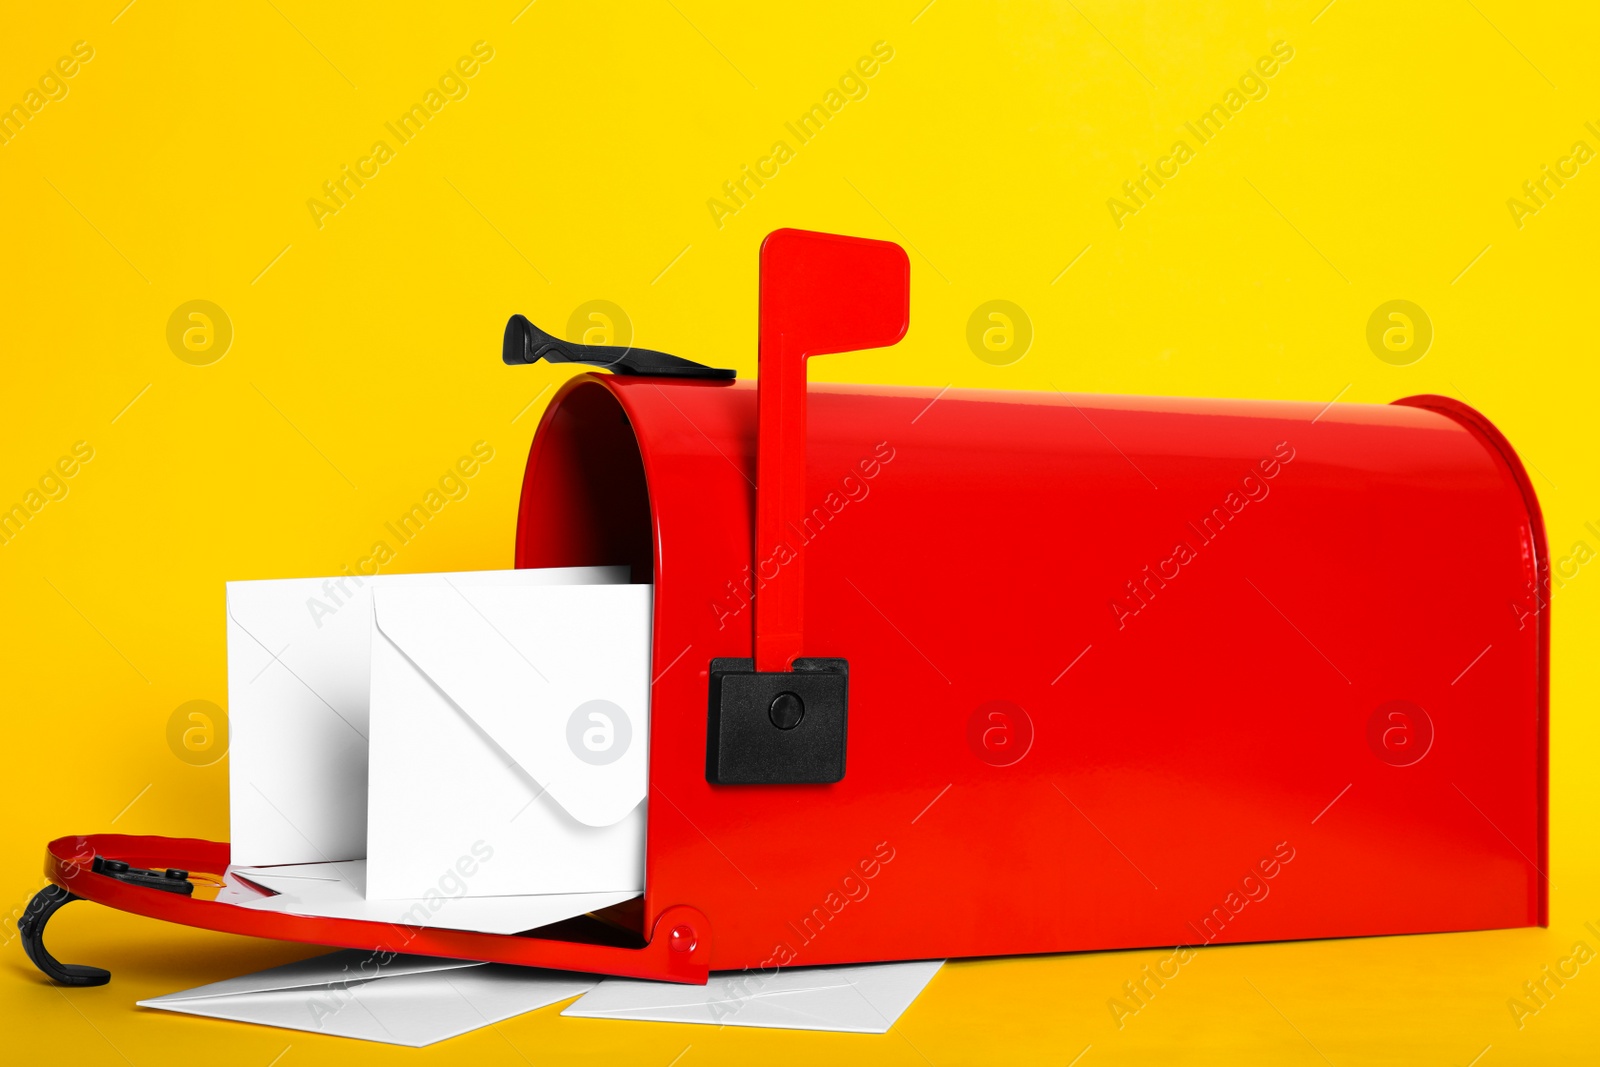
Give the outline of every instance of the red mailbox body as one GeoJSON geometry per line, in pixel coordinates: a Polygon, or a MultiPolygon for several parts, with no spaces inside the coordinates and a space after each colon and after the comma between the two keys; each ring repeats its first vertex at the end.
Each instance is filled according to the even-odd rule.
{"type": "Polygon", "coordinates": [[[551,405],[529,460],[518,535],[519,567],[629,561],[657,586],[646,913],[690,903],[709,921],[714,969],[753,967],[783,956],[798,964],[1455,930],[1544,923],[1546,620],[1532,599],[1545,551],[1539,513],[1518,462],[1483,419],[1441,397],[1382,407],[844,387],[812,387],[804,526],[806,651],[850,659],[848,771],[837,785],[716,786],[704,774],[709,660],[752,655],[750,587],[781,565],[751,558],[756,428],[754,389],[742,384],[672,383],[595,375],[573,379],[551,405]]]}
{"type": "MultiPolygon", "coordinates": [[[[628,563],[655,587],[646,886],[636,943],[560,930],[508,937],[267,914],[128,886],[82,868],[92,851],[144,864],[220,870],[227,847],[203,842],[105,836],[54,841],[46,871],[74,894],[159,918],[262,936],[699,982],[708,970],[1477,929],[1546,923],[1548,568],[1539,504],[1512,448],[1481,415],[1446,397],[1417,397],[1386,405],[1201,400],[847,386],[813,386],[798,417],[759,421],[752,383],[582,374],[559,390],[532,440],[515,538],[519,567],[628,563]],[[783,670],[794,654],[849,660],[847,770],[834,784],[718,785],[707,776],[708,678],[712,659],[759,659],[755,614],[764,589],[779,637],[764,668],[783,670]],[[780,434],[805,457],[786,503],[758,527],[758,454],[780,434]]],[[[792,356],[764,332],[763,362],[792,356]]]]}

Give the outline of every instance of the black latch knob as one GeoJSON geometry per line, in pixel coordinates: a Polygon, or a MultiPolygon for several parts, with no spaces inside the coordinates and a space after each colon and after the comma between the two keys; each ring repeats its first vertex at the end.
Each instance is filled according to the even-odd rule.
{"type": "Polygon", "coordinates": [[[772,724],[781,730],[791,730],[798,726],[804,717],[805,709],[804,703],[798,695],[792,692],[781,692],[773,700],[769,709],[769,717],[772,724]]]}

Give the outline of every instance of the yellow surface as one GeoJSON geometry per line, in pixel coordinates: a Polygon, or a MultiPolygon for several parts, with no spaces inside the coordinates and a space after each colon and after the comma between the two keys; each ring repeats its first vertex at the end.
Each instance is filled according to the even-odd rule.
{"type": "MultiPolygon", "coordinates": [[[[1496,420],[1534,469],[1556,555],[1600,543],[1595,447],[1594,262],[1600,164],[1572,156],[1575,141],[1600,151],[1594,6],[1485,0],[1168,4],[836,3],[778,15],[759,4],[640,0],[610,14],[567,0],[378,7],[365,15],[303,0],[12,5],[0,37],[0,103],[22,102],[81,40],[90,50],[0,149],[4,225],[0,504],[22,503],[78,441],[93,457],[40,489],[37,512],[0,547],[7,768],[0,782],[0,904],[17,913],[36,888],[46,839],[93,830],[226,837],[226,765],[180,705],[226,702],[222,582],[235,578],[328,574],[357,564],[477,441],[495,456],[384,568],[388,571],[507,567],[522,458],[550,386],[569,371],[499,365],[499,330],[511,310],[561,331],[580,304],[603,299],[625,309],[638,343],[754,373],[757,243],[769,229],[793,225],[901,240],[914,263],[913,328],[894,352],[817,361],[813,378],[985,387],[1379,402],[1424,391],[1462,396],[1496,420]],[[786,130],[881,41],[893,52],[807,144],[786,130]],[[411,141],[386,130],[481,41],[492,51],[411,141]],[[1293,50],[1210,141],[1186,130],[1279,43],[1293,50]],[[1382,319],[1399,351],[1381,360],[1367,342],[1369,317],[1391,299],[1417,304],[1434,327],[1431,348],[1414,363],[1421,324],[1382,319]],[[1009,324],[982,319],[969,349],[968,318],[991,299],[1023,308],[1034,337],[1024,358],[987,351],[1009,324]],[[1177,172],[1140,206],[1122,192],[1146,164],[1177,172]],[[777,172],[740,205],[721,190],[748,166],[777,172]],[[1540,205],[1522,189],[1548,166],[1577,172],[1540,205]],[[233,337],[222,359],[220,318],[168,320],[196,299],[223,309],[233,337]],[[321,190],[349,165],[371,175],[339,206],[321,190]]],[[[1594,658],[1600,579],[1576,562],[1555,598],[1551,929],[1206,950],[1120,1030],[1106,1003],[1164,951],[976,962],[948,966],[889,1036],[852,1037],[561,1019],[552,1007],[420,1053],[135,1009],[133,1000],[299,958],[307,949],[201,933],[76,904],[52,931],[59,956],[112,968],[111,986],[65,993],[42,983],[11,939],[0,958],[7,1055],[74,1063],[577,1062],[584,1053],[649,1064],[1074,1062],[1479,1063],[1594,1062],[1600,1027],[1600,964],[1587,965],[1520,1027],[1507,1003],[1600,928],[1594,658]]]]}

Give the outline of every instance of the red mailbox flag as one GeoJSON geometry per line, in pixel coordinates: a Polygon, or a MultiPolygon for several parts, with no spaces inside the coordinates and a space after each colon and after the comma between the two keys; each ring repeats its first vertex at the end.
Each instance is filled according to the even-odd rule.
{"type": "Polygon", "coordinates": [[[906,334],[909,318],[909,261],[902,247],[889,242],[793,229],[779,229],[765,238],[760,255],[758,386],[758,484],[755,559],[767,558],[785,540],[794,544],[795,557],[768,580],[755,600],[755,670],[784,672],[802,652],[804,539],[789,538],[784,526],[799,522],[804,511],[807,361],[810,356],[892,346],[906,334]]]}

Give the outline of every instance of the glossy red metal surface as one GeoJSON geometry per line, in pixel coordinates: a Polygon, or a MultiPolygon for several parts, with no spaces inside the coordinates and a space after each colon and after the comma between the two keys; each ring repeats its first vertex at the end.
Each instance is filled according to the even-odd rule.
{"type": "Polygon", "coordinates": [[[692,903],[716,929],[712,968],[1478,929],[1545,921],[1545,692],[1548,610],[1531,610],[1547,564],[1537,504],[1509,448],[1475,412],[1435,397],[1382,406],[812,386],[807,420],[806,643],[851,661],[849,771],[827,786],[711,786],[704,774],[708,661],[753,654],[751,595],[780,570],[773,557],[751,558],[757,420],[752,386],[581,376],[552,401],[530,457],[519,526],[518,565],[555,566],[650,557],[656,597],[646,915],[692,903]]]}
{"type": "Polygon", "coordinates": [[[96,852],[142,867],[177,867],[196,873],[220,874],[228,865],[229,845],[195,839],[103,834],[57,839],[49,844],[45,864],[46,877],[80,897],[131,913],[188,926],[258,937],[388,953],[407,953],[700,984],[706,982],[711,930],[704,916],[689,908],[667,909],[657,916],[649,946],[642,948],[415,927],[397,924],[278,914],[126,884],[88,869],[96,852]],[[672,939],[669,932],[686,928],[694,933],[672,939]]]}

